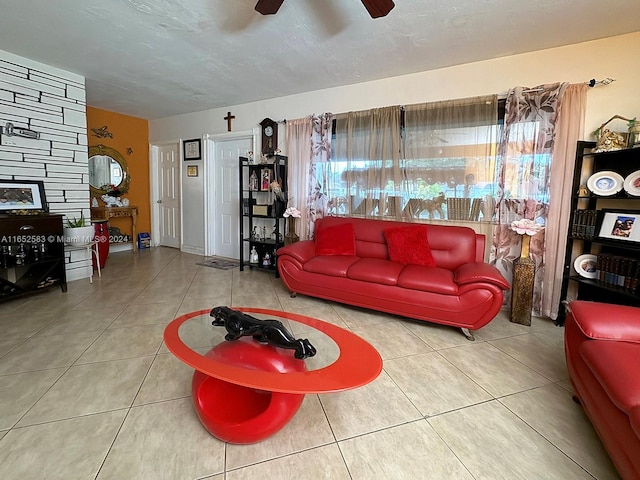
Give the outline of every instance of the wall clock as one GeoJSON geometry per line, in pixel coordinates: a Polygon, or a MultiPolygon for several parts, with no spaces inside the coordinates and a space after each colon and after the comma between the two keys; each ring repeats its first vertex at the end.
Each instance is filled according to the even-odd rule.
{"type": "Polygon", "coordinates": [[[277,123],[269,118],[265,118],[260,124],[262,128],[262,153],[266,155],[273,155],[276,148],[278,144],[277,141],[278,127],[277,123]]]}

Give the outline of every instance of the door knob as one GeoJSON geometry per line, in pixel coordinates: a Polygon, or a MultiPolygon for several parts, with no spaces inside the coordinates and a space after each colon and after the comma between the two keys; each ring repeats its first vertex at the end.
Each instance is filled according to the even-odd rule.
{"type": "Polygon", "coordinates": [[[162,203],[162,200],[157,200],[157,203],[160,204],[162,203]]]}

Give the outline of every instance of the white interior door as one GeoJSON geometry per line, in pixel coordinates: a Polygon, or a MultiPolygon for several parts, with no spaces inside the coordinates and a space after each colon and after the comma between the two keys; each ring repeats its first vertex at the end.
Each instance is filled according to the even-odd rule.
{"type": "Polygon", "coordinates": [[[247,152],[253,149],[251,137],[237,139],[216,141],[215,146],[214,174],[215,178],[214,209],[213,217],[214,247],[214,255],[238,259],[240,251],[239,224],[240,220],[239,201],[239,156],[246,156],[247,152]]]}
{"type": "Polygon", "coordinates": [[[158,178],[159,190],[158,194],[159,214],[159,235],[160,233],[159,245],[180,248],[180,166],[178,144],[175,145],[161,146],[158,149],[158,178]]]}

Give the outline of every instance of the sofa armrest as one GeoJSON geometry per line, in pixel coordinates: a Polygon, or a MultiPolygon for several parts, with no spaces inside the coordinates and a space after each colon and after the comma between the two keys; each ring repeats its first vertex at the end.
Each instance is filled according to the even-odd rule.
{"type": "Polygon", "coordinates": [[[487,263],[477,262],[463,264],[454,271],[454,281],[459,285],[461,285],[478,282],[488,282],[496,285],[507,291],[510,287],[509,283],[495,267],[487,263]]]}
{"type": "Polygon", "coordinates": [[[619,340],[631,342],[640,342],[640,308],[636,307],[578,300],[569,303],[570,313],[578,327],[584,335],[592,339],[619,340]]]}
{"type": "Polygon", "coordinates": [[[276,253],[280,257],[285,255],[289,255],[302,264],[303,264],[315,256],[315,242],[312,240],[305,240],[293,243],[280,248],[276,253]]]}

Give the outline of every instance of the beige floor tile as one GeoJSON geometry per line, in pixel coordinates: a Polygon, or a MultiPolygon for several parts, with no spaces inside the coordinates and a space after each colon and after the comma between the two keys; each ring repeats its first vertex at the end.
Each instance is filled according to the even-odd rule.
{"type": "Polygon", "coordinates": [[[335,441],[329,425],[317,395],[307,395],[304,400],[299,410],[292,420],[279,432],[273,436],[261,442],[249,445],[238,445],[228,444],[226,451],[226,466],[228,470],[246,466],[327,444],[335,441]]]}
{"type": "Polygon", "coordinates": [[[132,407],[113,445],[96,480],[144,480],[148,479],[159,480],[193,479],[220,474],[224,471],[225,444],[211,436],[201,425],[195,413],[190,399],[180,399],[154,404],[132,407]]]}
{"type": "Polygon", "coordinates": [[[246,293],[236,294],[234,289],[232,296],[232,300],[231,304],[234,306],[248,306],[281,311],[282,307],[278,298],[272,291],[262,289],[262,292],[258,291],[251,293],[246,293]]]}
{"type": "Polygon", "coordinates": [[[163,338],[164,325],[148,325],[144,326],[116,328],[112,328],[105,330],[77,361],[77,364],[123,359],[156,354],[163,338]]]}
{"type": "Polygon", "coordinates": [[[232,305],[231,295],[226,296],[214,297],[185,297],[181,303],[175,317],[188,313],[206,309],[210,311],[214,306],[228,306],[232,305]]]}
{"type": "Polygon", "coordinates": [[[520,391],[550,383],[549,379],[545,378],[523,364],[489,344],[473,342],[473,345],[441,350],[439,353],[488,392],[495,397],[506,395],[520,391]]]}
{"type": "Polygon", "coordinates": [[[346,329],[348,328],[345,322],[336,312],[332,305],[328,302],[310,297],[301,296],[294,298],[279,296],[280,302],[284,311],[298,314],[308,316],[312,318],[321,320],[346,329]]]}
{"type": "Polygon", "coordinates": [[[14,339],[0,339],[0,358],[12,350],[26,340],[23,338],[18,338],[14,339]]]}
{"type": "Polygon", "coordinates": [[[67,368],[59,368],[47,370],[9,375],[0,376],[0,430],[13,427],[20,419],[63,374],[67,368]]]}
{"type": "Polygon", "coordinates": [[[123,309],[124,305],[115,305],[111,308],[84,309],[80,310],[70,310],[62,314],[52,323],[37,333],[37,335],[52,335],[81,332],[90,331],[103,331],[108,327],[123,309]]]}
{"type": "Polygon", "coordinates": [[[138,405],[185,397],[191,398],[191,385],[194,369],[184,363],[171,354],[162,354],[156,356],[138,394],[135,399],[134,405],[138,405]]]}
{"type": "Polygon", "coordinates": [[[2,438],[10,431],[8,430],[3,430],[5,431],[0,431],[0,440],[2,440],[2,438]]]}
{"type": "Polygon", "coordinates": [[[26,340],[0,359],[0,374],[16,373],[70,366],[91,344],[100,335],[100,331],[93,331],[69,334],[33,337],[26,340]]]}
{"type": "Polygon", "coordinates": [[[533,429],[497,401],[492,401],[453,412],[447,413],[427,420],[470,472],[476,480],[517,479],[566,480],[580,479],[592,480],[591,476],[533,429]]]}
{"type": "Polygon", "coordinates": [[[74,306],[74,309],[89,309],[102,308],[106,309],[111,308],[115,305],[121,305],[129,303],[132,299],[138,295],[139,291],[134,289],[121,289],[117,290],[100,290],[90,295],[74,306]]]}
{"type": "Polygon", "coordinates": [[[11,430],[0,440],[0,479],[39,479],[46,478],[50,480],[94,479],[126,414],[126,409],[94,415],[84,416],[67,420],[11,430]]]}
{"type": "Polygon", "coordinates": [[[352,332],[364,339],[374,346],[384,360],[418,354],[432,351],[432,348],[406,328],[401,321],[394,321],[381,324],[361,326],[352,328],[352,332]]]}
{"type": "Polygon", "coordinates": [[[617,473],[604,448],[581,406],[572,400],[572,394],[557,385],[549,385],[499,399],[505,406],[595,477],[600,480],[620,478],[617,473]]]}
{"type": "Polygon", "coordinates": [[[464,336],[459,328],[452,327],[434,324],[429,322],[405,320],[403,319],[406,328],[422,340],[433,349],[437,350],[459,346],[469,345],[471,342],[464,336]]]}
{"type": "Polygon", "coordinates": [[[0,332],[2,332],[2,341],[13,339],[22,339],[30,337],[46,327],[56,321],[56,316],[48,313],[32,314],[28,315],[24,314],[4,314],[0,315],[0,332]]]}
{"type": "Polygon", "coordinates": [[[339,445],[353,480],[392,479],[439,480],[443,479],[474,480],[465,467],[425,420],[420,420],[406,424],[343,441],[339,445]]]}
{"type": "Polygon", "coordinates": [[[564,330],[556,328],[526,335],[490,341],[489,343],[537,372],[554,381],[568,378],[564,353],[564,330]]]}
{"type": "Polygon", "coordinates": [[[69,369],[56,383],[29,411],[20,421],[17,426],[22,426],[114,410],[130,407],[150,366],[153,357],[141,357],[131,359],[74,366],[69,369]]]}
{"type": "Polygon", "coordinates": [[[129,305],[120,313],[110,326],[112,328],[116,327],[135,326],[157,324],[163,324],[165,325],[174,319],[179,306],[179,303],[156,303],[147,305],[129,305]]]}
{"type": "Polygon", "coordinates": [[[341,317],[347,326],[352,329],[359,327],[397,321],[396,317],[390,314],[375,311],[336,303],[332,303],[332,305],[337,314],[341,317]]]}
{"type": "Polygon", "coordinates": [[[336,439],[341,440],[422,418],[421,414],[387,374],[383,371],[375,381],[365,386],[344,392],[320,395],[320,399],[336,439]]]}
{"type": "Polygon", "coordinates": [[[228,472],[225,480],[253,480],[257,479],[264,480],[299,479],[328,480],[350,480],[351,478],[343,460],[337,445],[331,444],[255,465],[228,472]]]}
{"type": "Polygon", "coordinates": [[[493,397],[458,369],[436,352],[432,352],[394,360],[388,360],[384,362],[384,369],[391,378],[407,396],[423,416],[430,416],[464,407],[492,399],[493,397]]]}

